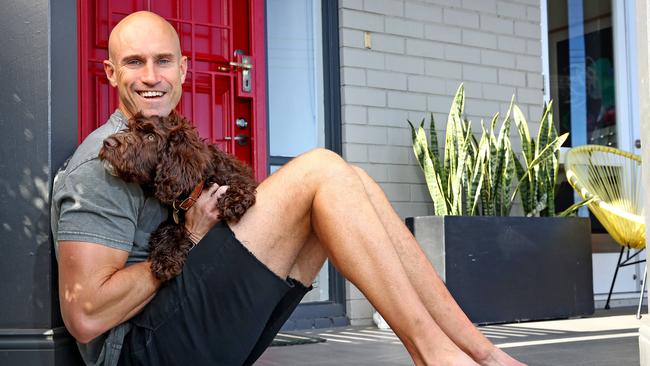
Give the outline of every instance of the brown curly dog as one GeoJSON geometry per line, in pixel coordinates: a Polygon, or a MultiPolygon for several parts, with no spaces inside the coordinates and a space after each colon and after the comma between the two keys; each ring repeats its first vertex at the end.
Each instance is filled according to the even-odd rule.
{"type": "Polygon", "coordinates": [[[230,186],[218,200],[217,205],[222,221],[237,222],[255,202],[256,184],[250,168],[231,155],[219,150],[216,145],[208,143],[202,138],[188,120],[177,113],[173,111],[168,117],[149,120],[136,116],[129,122],[128,129],[112,135],[105,139],[99,155],[105,166],[112,174],[120,177],[126,181],[141,185],[146,194],[152,195],[175,211],[173,220],[162,223],[151,235],[149,241],[149,258],[152,262],[152,271],[159,280],[166,281],[180,274],[189,250],[194,246],[183,223],[183,210],[187,210],[198,196],[203,185],[207,186],[212,183],[230,186]]]}

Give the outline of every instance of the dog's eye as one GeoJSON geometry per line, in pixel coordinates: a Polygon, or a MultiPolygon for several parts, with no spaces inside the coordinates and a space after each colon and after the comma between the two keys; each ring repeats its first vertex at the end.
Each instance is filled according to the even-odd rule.
{"type": "Polygon", "coordinates": [[[154,141],[155,139],[155,135],[153,134],[147,134],[146,137],[147,140],[150,141],[154,141]]]}

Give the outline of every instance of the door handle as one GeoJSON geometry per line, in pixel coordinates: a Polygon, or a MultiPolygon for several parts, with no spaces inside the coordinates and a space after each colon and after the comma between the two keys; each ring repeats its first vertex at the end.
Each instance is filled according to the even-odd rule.
{"type": "Polygon", "coordinates": [[[233,139],[240,145],[246,145],[248,142],[248,136],[241,134],[238,135],[234,137],[235,138],[228,136],[224,137],[224,140],[233,140],[233,139]]]}
{"type": "Polygon", "coordinates": [[[238,48],[234,53],[235,60],[229,62],[230,67],[237,71],[239,82],[238,81],[237,95],[240,97],[253,97],[252,91],[253,93],[252,79],[253,75],[252,70],[254,62],[252,55],[246,55],[244,50],[238,48]]]}
{"type": "Polygon", "coordinates": [[[229,65],[247,70],[249,70],[253,68],[253,66],[249,63],[231,62],[229,62],[229,65]]]}
{"type": "Polygon", "coordinates": [[[641,141],[640,139],[636,139],[635,142],[635,147],[638,149],[642,148],[641,147],[641,141]]]}
{"type": "Polygon", "coordinates": [[[234,139],[239,145],[245,145],[248,141],[248,136],[242,134],[238,134],[234,139]]]}

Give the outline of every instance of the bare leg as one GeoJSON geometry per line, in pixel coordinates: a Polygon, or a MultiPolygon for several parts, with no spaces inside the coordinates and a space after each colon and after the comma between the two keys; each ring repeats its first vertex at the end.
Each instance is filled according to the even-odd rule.
{"type": "Polygon", "coordinates": [[[475,360],[483,365],[523,365],[501,350],[493,346],[490,341],[485,338],[469,320],[457,304],[422,251],[418,243],[394,210],[383,191],[373,179],[361,168],[353,167],[364,184],[365,190],[390,238],[409,278],[429,312],[439,326],[455,343],[475,360]]]}
{"type": "MultiPolygon", "coordinates": [[[[403,224],[400,217],[396,214],[382,190],[366,172],[357,167],[353,167],[362,181],[367,194],[390,238],[397,252],[409,278],[431,315],[444,332],[460,347],[478,362],[484,365],[522,365],[499,349],[495,348],[470,322],[451,296],[413,237],[403,224]]],[[[313,281],[326,258],[326,252],[319,242],[317,237],[312,236],[298,255],[291,271],[290,276],[299,280],[307,285],[313,281]]]]}
{"type": "Polygon", "coordinates": [[[242,243],[273,271],[283,277],[295,270],[294,265],[298,256],[314,233],[332,261],[343,274],[362,291],[371,302],[384,316],[407,349],[416,364],[467,365],[475,364],[445,334],[434,321],[409,280],[390,238],[368,198],[362,183],[355,171],[337,155],[324,150],[316,150],[296,158],[261,184],[258,190],[257,202],[237,224],[232,225],[233,230],[242,243]]]}
{"type": "Polygon", "coordinates": [[[327,258],[327,253],[324,248],[320,243],[316,235],[312,234],[307,241],[297,256],[288,276],[299,281],[306,286],[311,286],[327,258]]]}

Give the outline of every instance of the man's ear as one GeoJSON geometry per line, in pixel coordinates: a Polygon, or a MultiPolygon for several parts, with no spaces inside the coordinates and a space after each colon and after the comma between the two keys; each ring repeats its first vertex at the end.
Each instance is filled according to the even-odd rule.
{"type": "Polygon", "coordinates": [[[113,64],[110,60],[104,60],[103,62],[104,68],[107,78],[109,81],[112,87],[117,87],[117,83],[115,74],[116,72],[115,68],[113,64]]]}
{"type": "Polygon", "coordinates": [[[182,56],[181,59],[180,67],[181,77],[181,84],[183,84],[186,78],[187,70],[187,58],[186,56],[182,56]]]}

